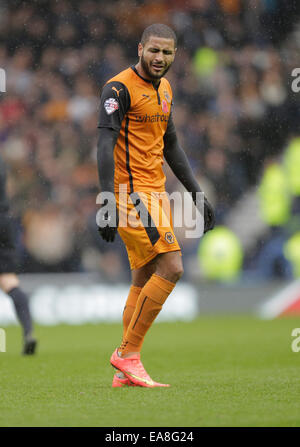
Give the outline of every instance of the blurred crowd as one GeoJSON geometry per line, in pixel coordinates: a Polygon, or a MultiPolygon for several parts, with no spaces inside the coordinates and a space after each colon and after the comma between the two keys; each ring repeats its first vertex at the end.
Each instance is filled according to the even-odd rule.
{"type": "MultiPolygon", "coordinates": [[[[291,72],[299,63],[300,42],[295,33],[296,14],[295,3],[276,0],[117,0],[97,0],[73,1],[69,0],[6,1],[0,3],[0,66],[6,70],[8,91],[0,96],[0,139],[1,151],[9,167],[8,189],[15,218],[20,271],[99,271],[107,280],[127,280],[129,273],[126,252],[120,240],[113,244],[105,244],[96,233],[96,199],[99,189],[96,165],[96,147],[99,95],[106,80],[137,61],[137,45],[144,27],[156,22],[171,25],[178,37],[178,48],[174,64],[167,75],[174,92],[174,119],[179,137],[202,187],[216,208],[217,222],[221,224],[235,202],[250,186],[256,184],[266,163],[281,152],[287,140],[297,134],[300,116],[299,99],[291,90],[291,72]]],[[[179,241],[187,257],[195,251],[195,244],[179,235],[179,241]]],[[[177,181],[166,166],[168,192],[178,189],[177,181]]]]}

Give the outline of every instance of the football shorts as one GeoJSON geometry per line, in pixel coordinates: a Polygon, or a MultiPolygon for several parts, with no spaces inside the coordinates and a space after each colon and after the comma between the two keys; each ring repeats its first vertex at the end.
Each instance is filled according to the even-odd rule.
{"type": "Polygon", "coordinates": [[[170,202],[166,192],[153,192],[149,193],[143,192],[135,192],[130,194],[115,193],[119,215],[119,224],[118,231],[126,247],[131,269],[137,269],[142,267],[155,258],[158,254],[176,251],[180,251],[180,247],[175,236],[173,229],[170,202]]]}

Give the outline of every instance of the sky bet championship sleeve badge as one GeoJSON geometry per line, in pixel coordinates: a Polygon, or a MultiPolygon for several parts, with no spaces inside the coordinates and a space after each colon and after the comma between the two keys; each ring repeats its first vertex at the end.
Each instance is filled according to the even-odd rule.
{"type": "Polygon", "coordinates": [[[164,91],[164,95],[168,103],[171,103],[171,99],[169,93],[166,91],[164,91]]]}
{"type": "Polygon", "coordinates": [[[110,98],[106,100],[105,99],[104,106],[105,110],[108,115],[112,114],[113,112],[119,109],[119,105],[118,101],[114,98],[110,98]]]}

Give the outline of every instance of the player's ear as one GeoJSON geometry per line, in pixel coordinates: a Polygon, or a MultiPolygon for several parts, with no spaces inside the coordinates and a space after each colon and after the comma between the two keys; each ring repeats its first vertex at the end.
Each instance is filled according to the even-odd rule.
{"type": "Polygon", "coordinates": [[[143,50],[143,46],[142,43],[139,43],[138,46],[138,56],[141,57],[142,55],[143,50]]]}

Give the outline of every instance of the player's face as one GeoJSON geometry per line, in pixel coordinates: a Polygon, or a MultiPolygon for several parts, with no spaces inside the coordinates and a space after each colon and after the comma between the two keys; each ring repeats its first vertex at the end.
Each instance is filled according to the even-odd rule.
{"type": "Polygon", "coordinates": [[[140,58],[140,62],[144,72],[150,80],[151,79],[155,80],[159,79],[166,74],[173,62],[175,57],[176,50],[174,46],[174,40],[172,39],[151,36],[143,47],[140,42],[138,49],[138,54],[140,58]]]}

